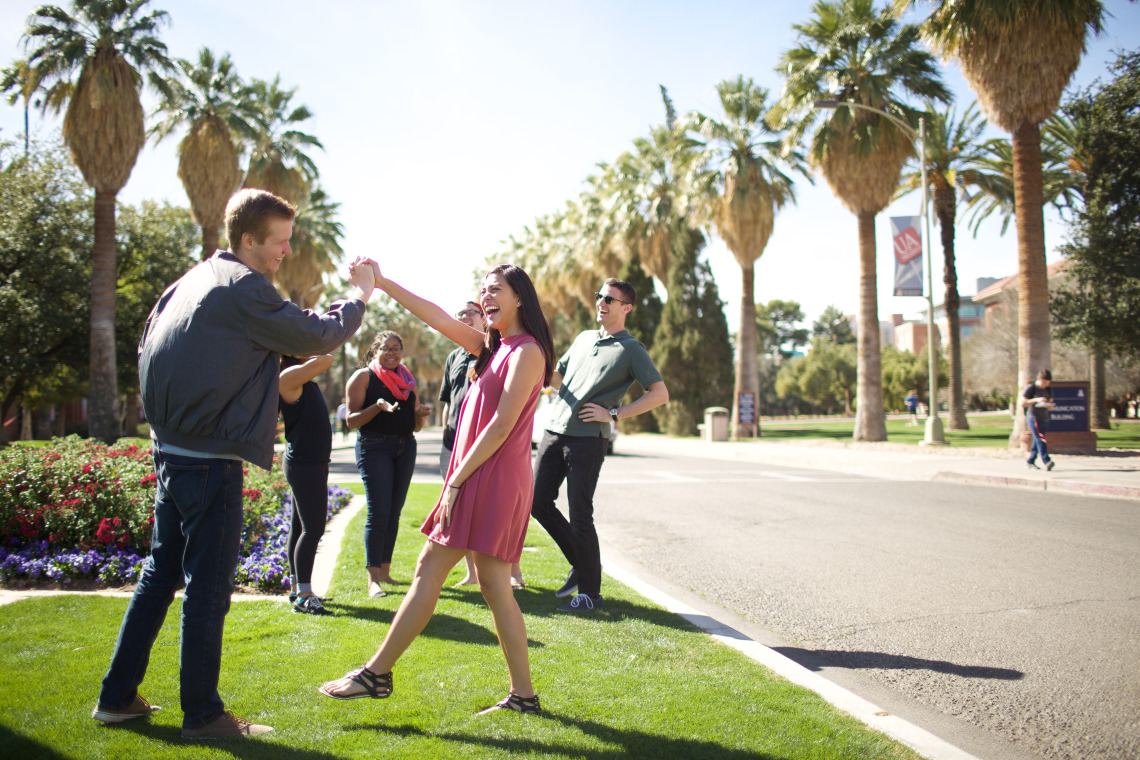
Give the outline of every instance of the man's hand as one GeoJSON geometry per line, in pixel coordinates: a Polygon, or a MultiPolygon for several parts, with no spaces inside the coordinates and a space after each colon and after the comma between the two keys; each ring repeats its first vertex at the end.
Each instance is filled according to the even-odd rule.
{"type": "Polygon", "coordinates": [[[349,273],[348,282],[360,291],[362,300],[367,303],[375,286],[377,270],[373,268],[371,261],[363,257],[359,257],[349,264],[349,273]]]}
{"type": "Polygon", "coordinates": [[[581,421],[588,422],[610,422],[611,418],[607,408],[593,403],[585,403],[579,412],[579,417],[581,421]]]}

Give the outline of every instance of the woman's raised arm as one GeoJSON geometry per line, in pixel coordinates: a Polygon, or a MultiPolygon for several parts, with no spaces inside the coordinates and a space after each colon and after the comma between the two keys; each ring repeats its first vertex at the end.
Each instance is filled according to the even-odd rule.
{"type": "Polygon", "coordinates": [[[394,281],[381,275],[377,262],[369,260],[376,272],[376,285],[415,316],[472,354],[479,355],[483,346],[484,334],[455,318],[436,304],[408,290],[394,281]]]}

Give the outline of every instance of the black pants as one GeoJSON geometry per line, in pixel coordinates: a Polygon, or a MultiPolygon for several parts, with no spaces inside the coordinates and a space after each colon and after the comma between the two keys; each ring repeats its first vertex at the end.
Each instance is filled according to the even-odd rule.
{"type": "Polygon", "coordinates": [[[535,463],[535,479],[532,516],[549,533],[572,567],[578,570],[578,592],[598,596],[600,592],[601,572],[599,542],[593,519],[593,499],[607,446],[606,438],[559,435],[546,431],[538,447],[535,463]],[[569,506],[569,520],[554,506],[563,480],[567,483],[567,495],[569,506]]]}
{"type": "Polygon", "coordinates": [[[328,465],[298,464],[285,460],[283,466],[285,476],[292,493],[292,519],[287,543],[290,568],[293,583],[311,583],[314,561],[319,542],[324,534],[328,509],[328,465]]]}

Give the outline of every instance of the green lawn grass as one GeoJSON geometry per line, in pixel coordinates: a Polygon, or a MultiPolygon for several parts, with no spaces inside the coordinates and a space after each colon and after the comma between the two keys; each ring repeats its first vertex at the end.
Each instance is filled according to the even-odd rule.
{"type": "MultiPolygon", "coordinates": [[[[809,420],[793,422],[761,420],[761,440],[830,439],[847,442],[851,440],[854,427],[853,418],[835,421],[809,420]]],[[[942,417],[945,440],[953,446],[1006,448],[1012,429],[1013,419],[1007,415],[969,415],[970,430],[958,431],[946,429],[946,419],[942,417]]],[[[1140,421],[1114,422],[1111,430],[1096,430],[1098,448],[1140,449],[1140,421]]],[[[905,419],[886,419],[887,441],[918,445],[925,437],[925,419],[916,426],[907,426],[905,419]]]]}
{"type": "MultiPolygon", "coordinates": [[[[400,601],[399,592],[375,601],[366,597],[362,542],[363,512],[351,522],[330,592],[334,619],[294,615],[282,598],[234,603],[227,625],[221,687],[227,706],[243,717],[276,727],[268,737],[209,742],[181,740],[178,701],[178,600],[173,606],[155,646],[141,694],[166,708],[151,718],[108,727],[89,718],[127,600],[89,596],[44,597],[0,607],[0,744],[6,756],[25,758],[321,758],[491,758],[536,757],[617,760],[621,758],[918,758],[913,752],[833,708],[813,693],[795,686],[611,580],[606,581],[606,608],[594,618],[555,614],[552,589],[561,583],[566,565],[546,534],[535,526],[522,562],[529,586],[516,594],[527,621],[533,675],[546,712],[538,717],[509,713],[477,718],[474,713],[505,696],[509,682],[488,612],[477,590],[446,588],[432,623],[396,666],[394,695],[388,700],[333,701],[317,694],[317,685],[363,663],[378,645],[400,601]]],[[[407,579],[424,540],[417,528],[438,494],[438,486],[412,485],[393,564],[393,575],[407,579]]],[[[457,567],[448,584],[460,579],[457,567]]]]}

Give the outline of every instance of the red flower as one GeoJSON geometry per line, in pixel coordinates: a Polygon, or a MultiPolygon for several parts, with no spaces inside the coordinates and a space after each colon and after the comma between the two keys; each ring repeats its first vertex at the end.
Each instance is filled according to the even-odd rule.
{"type": "Polygon", "coordinates": [[[156,473],[152,473],[143,477],[140,481],[140,485],[146,485],[157,481],[157,477],[156,473]]]}
{"type": "Polygon", "coordinates": [[[84,474],[88,474],[92,472],[92,466],[89,464],[84,464],[82,468],[82,473],[84,474]]]}

